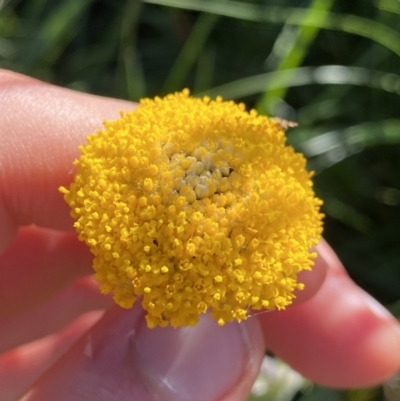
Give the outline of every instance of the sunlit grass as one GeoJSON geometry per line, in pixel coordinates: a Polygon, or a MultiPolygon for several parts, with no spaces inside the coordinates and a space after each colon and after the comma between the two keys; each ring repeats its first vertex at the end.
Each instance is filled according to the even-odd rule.
{"type": "Polygon", "coordinates": [[[286,24],[336,30],[368,38],[386,47],[400,57],[400,35],[397,31],[374,20],[361,17],[356,15],[331,13],[315,8],[304,9],[296,7],[262,6],[244,3],[237,1],[231,1],[227,4],[221,0],[143,0],[147,3],[198,11],[244,20],[278,24],[286,24]]]}

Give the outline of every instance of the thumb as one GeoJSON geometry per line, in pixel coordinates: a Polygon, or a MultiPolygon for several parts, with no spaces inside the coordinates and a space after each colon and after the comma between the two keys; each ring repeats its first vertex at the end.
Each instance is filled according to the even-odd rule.
{"type": "Polygon", "coordinates": [[[117,399],[121,401],[136,399],[143,401],[160,400],[183,401],[226,401],[245,400],[258,373],[265,349],[258,320],[250,318],[246,322],[227,324],[221,328],[208,315],[204,315],[195,327],[167,328],[147,329],[141,308],[136,307],[128,311],[115,307],[95,326],[50,370],[38,381],[25,397],[23,401],[65,401],[78,399],[84,401],[117,399]]]}

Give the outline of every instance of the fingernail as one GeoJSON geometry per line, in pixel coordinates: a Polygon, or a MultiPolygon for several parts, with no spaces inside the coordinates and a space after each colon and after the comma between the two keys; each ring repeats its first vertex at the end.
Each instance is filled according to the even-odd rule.
{"type": "Polygon", "coordinates": [[[196,327],[183,327],[175,329],[170,327],[149,329],[143,324],[136,336],[135,343],[135,358],[138,370],[142,375],[146,386],[156,399],[179,401],[209,401],[217,399],[238,383],[245,370],[252,361],[252,347],[257,346],[254,342],[254,333],[259,329],[255,320],[250,319],[241,323],[229,323],[222,327],[218,326],[214,320],[207,315],[203,315],[196,327]]]}
{"type": "Polygon", "coordinates": [[[315,265],[317,264],[324,268],[324,269],[329,270],[329,264],[326,260],[323,255],[324,254],[320,252],[317,247],[313,247],[312,246],[311,251],[316,253],[317,255],[316,259],[315,260],[315,265]]]}

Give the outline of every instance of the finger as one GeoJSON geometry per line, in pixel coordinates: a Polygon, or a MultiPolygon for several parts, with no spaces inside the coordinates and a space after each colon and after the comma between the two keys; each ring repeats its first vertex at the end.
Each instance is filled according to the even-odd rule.
{"type": "Polygon", "coordinates": [[[326,278],[329,266],[323,257],[317,252],[317,256],[314,262],[314,265],[311,270],[305,270],[301,271],[298,275],[298,281],[304,285],[304,290],[295,290],[295,297],[293,304],[298,304],[306,301],[314,296],[318,292],[326,278]]]}
{"type": "Polygon", "coordinates": [[[60,330],[79,316],[84,313],[89,311],[109,308],[113,304],[112,297],[101,295],[98,289],[98,285],[90,275],[77,280],[72,284],[54,297],[48,300],[44,303],[24,313],[8,318],[0,319],[0,353],[48,335],[60,330]]]}
{"type": "Polygon", "coordinates": [[[0,356],[0,401],[8,401],[20,398],[41,375],[53,365],[77,340],[84,333],[100,319],[103,313],[102,311],[94,311],[81,316],[60,332],[46,337],[20,347],[0,356]]]}
{"type": "Polygon", "coordinates": [[[0,319],[11,316],[32,308],[54,295],[64,287],[80,276],[92,273],[92,256],[87,246],[78,240],[75,233],[68,233],[39,228],[35,226],[20,227],[16,238],[9,247],[0,257],[0,319]]]}
{"type": "Polygon", "coordinates": [[[71,229],[72,224],[67,206],[58,191],[59,185],[68,185],[73,177],[72,161],[79,156],[78,145],[83,144],[87,135],[101,127],[104,119],[118,119],[119,111],[135,108],[134,104],[124,101],[104,98],[76,92],[47,84],[13,73],[0,71],[0,123],[2,144],[0,148],[0,224],[0,254],[16,234],[18,226],[31,224],[54,229],[71,229]]]}
{"type": "Polygon", "coordinates": [[[192,328],[166,328],[148,329],[143,318],[143,313],[140,308],[136,307],[128,311],[115,308],[106,314],[102,320],[69,351],[53,368],[40,378],[25,396],[24,401],[68,401],[78,399],[82,401],[117,399],[121,401],[136,399],[143,401],[151,400],[198,401],[221,400],[228,401],[244,400],[257,374],[263,355],[264,345],[256,318],[240,324],[234,323],[219,327],[208,315],[204,315],[199,324],[192,328]]]}
{"type": "Polygon", "coordinates": [[[373,385],[391,376],[400,366],[400,331],[398,323],[386,310],[350,280],[339,261],[326,243],[322,243],[318,250],[330,266],[327,278],[320,291],[309,301],[291,308],[283,312],[265,314],[258,317],[263,329],[264,335],[268,348],[288,362],[294,368],[312,380],[323,385],[339,387],[356,387],[373,385]]]}
{"type": "MultiPolygon", "coordinates": [[[[295,297],[292,304],[288,307],[291,308],[295,305],[302,303],[310,299],[318,292],[326,278],[328,269],[328,264],[321,255],[320,256],[317,251],[317,257],[311,270],[305,270],[301,271],[298,275],[298,281],[304,285],[304,289],[300,290],[295,290],[295,297]]],[[[260,310],[256,311],[252,311],[250,316],[251,318],[258,317],[265,314],[273,312],[270,310],[260,310]]]]}

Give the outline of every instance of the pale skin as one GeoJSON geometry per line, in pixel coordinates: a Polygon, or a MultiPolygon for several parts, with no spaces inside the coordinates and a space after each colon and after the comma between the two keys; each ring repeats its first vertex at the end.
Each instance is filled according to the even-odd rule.
{"type": "Polygon", "coordinates": [[[73,230],[68,208],[57,189],[61,185],[69,185],[73,175],[72,161],[79,156],[78,145],[84,143],[87,135],[101,127],[102,120],[118,118],[119,110],[132,110],[136,105],[124,101],[87,95],[56,87],[7,71],[0,72],[0,401],[11,401],[23,396],[25,401],[154,400],[243,401],[249,392],[266,349],[271,350],[307,377],[323,385],[339,387],[353,387],[373,385],[392,376],[400,368],[400,329],[398,323],[374,300],[351,281],[337,257],[324,241],[317,248],[319,255],[313,271],[300,274],[307,288],[299,293],[295,305],[278,312],[258,313],[241,324],[228,324],[221,329],[207,316],[192,330],[147,329],[140,306],[127,311],[115,306],[110,298],[100,294],[91,277],[91,256],[85,245],[79,242],[73,230]]]}

